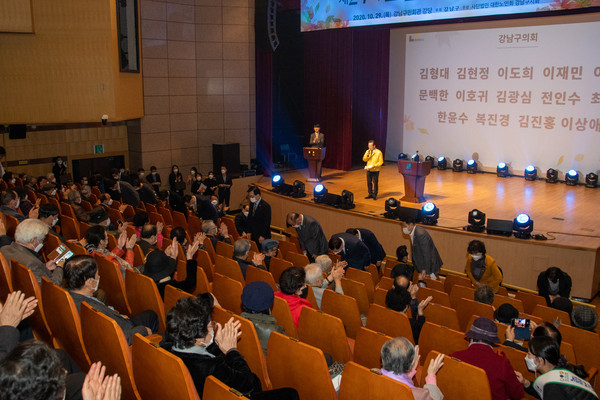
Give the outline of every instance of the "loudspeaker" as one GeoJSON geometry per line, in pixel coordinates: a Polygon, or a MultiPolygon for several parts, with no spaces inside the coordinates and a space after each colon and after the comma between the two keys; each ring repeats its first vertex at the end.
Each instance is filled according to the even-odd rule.
{"type": "Polygon", "coordinates": [[[223,165],[227,167],[228,173],[234,176],[238,176],[241,170],[240,165],[240,143],[231,143],[229,144],[213,144],[213,171],[215,175],[220,174],[220,167],[223,165]]]}
{"type": "Polygon", "coordinates": [[[418,209],[400,206],[397,210],[397,215],[400,220],[402,220],[406,218],[412,218],[414,221],[419,222],[422,220],[422,217],[419,209],[418,209]]]}
{"type": "Polygon", "coordinates": [[[491,219],[487,219],[487,233],[489,234],[496,235],[511,236],[513,231],[513,221],[509,220],[491,219]]]}
{"type": "Polygon", "coordinates": [[[9,125],[8,129],[9,135],[9,139],[25,139],[26,137],[26,125],[24,124],[20,124],[18,125],[9,125]]]}

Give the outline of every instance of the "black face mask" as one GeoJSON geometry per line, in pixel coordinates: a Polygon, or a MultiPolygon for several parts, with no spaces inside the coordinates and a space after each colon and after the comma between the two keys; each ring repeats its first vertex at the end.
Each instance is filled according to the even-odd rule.
{"type": "Polygon", "coordinates": [[[308,287],[307,285],[304,289],[303,288],[299,297],[306,299],[308,295],[308,287]]]}

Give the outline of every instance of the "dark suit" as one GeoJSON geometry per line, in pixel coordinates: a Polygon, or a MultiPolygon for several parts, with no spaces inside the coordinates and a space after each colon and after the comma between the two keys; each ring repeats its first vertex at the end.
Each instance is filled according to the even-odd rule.
{"type": "Polygon", "coordinates": [[[156,193],[159,193],[161,181],[160,174],[156,173],[155,175],[151,174],[146,177],[147,181],[149,182],[156,193]]]}
{"type": "Polygon", "coordinates": [[[363,228],[358,228],[362,242],[368,247],[371,257],[371,263],[376,265],[380,261],[384,259],[386,255],[384,250],[373,232],[367,229],[363,228]]]}
{"type": "Polygon", "coordinates": [[[332,237],[340,237],[344,242],[342,250],[340,254],[342,261],[346,261],[348,263],[348,267],[363,270],[370,264],[370,260],[371,258],[369,250],[365,244],[354,235],[344,232],[333,235],[332,237]]]}
{"type": "Polygon", "coordinates": [[[250,206],[248,226],[253,240],[258,244],[261,236],[265,239],[271,238],[270,226],[271,222],[271,206],[262,198],[258,203],[251,203],[250,206]]]}
{"type": "Polygon", "coordinates": [[[142,183],[142,187],[139,188],[138,193],[141,201],[142,201],[147,204],[157,204],[156,196],[154,191],[151,185],[147,183],[142,183]]]}
{"type": "Polygon", "coordinates": [[[218,189],[219,204],[224,202],[228,208],[229,207],[230,195],[230,189],[232,184],[232,180],[231,176],[227,173],[228,174],[223,175],[219,173],[217,176],[217,181],[218,185],[224,184],[227,185],[231,185],[228,187],[223,187],[219,186],[218,189]]]}
{"type": "Polygon", "coordinates": [[[313,132],[310,134],[309,147],[321,148],[324,147],[324,134],[322,133],[318,133],[317,137],[315,137],[315,133],[313,132]]]}
{"type": "Polygon", "coordinates": [[[63,276],[63,269],[58,267],[51,271],[46,267],[45,263],[40,260],[38,254],[27,248],[14,242],[9,245],[1,247],[0,251],[9,263],[11,258],[28,268],[32,271],[38,282],[41,286],[42,277],[46,277],[55,284],[60,286],[62,284],[63,276]]]}
{"type": "Polygon", "coordinates": [[[219,217],[217,209],[213,206],[210,200],[209,196],[200,195],[196,195],[196,208],[197,216],[204,221],[212,220],[216,224],[219,217]]]}
{"type": "Polygon", "coordinates": [[[433,273],[438,275],[443,262],[431,237],[425,229],[417,225],[414,229],[414,237],[411,244],[412,260],[413,265],[418,272],[425,270],[427,274],[433,273]]]}
{"type": "Polygon", "coordinates": [[[309,255],[319,256],[317,255],[328,254],[328,242],[322,228],[317,220],[310,216],[303,214],[303,221],[299,228],[296,229],[302,250],[307,252],[309,255]]]}
{"type": "Polygon", "coordinates": [[[119,185],[121,195],[121,199],[123,203],[128,204],[136,208],[140,205],[140,197],[138,193],[130,183],[120,180],[119,185]]]}

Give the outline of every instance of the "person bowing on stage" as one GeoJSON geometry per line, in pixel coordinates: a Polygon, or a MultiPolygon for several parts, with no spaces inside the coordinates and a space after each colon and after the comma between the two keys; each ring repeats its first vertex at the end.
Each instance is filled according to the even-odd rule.
{"type": "Polygon", "coordinates": [[[320,126],[319,124],[315,124],[313,128],[314,132],[310,134],[309,148],[310,147],[319,148],[323,148],[324,146],[324,134],[320,132],[320,126]]]}
{"type": "Polygon", "coordinates": [[[368,144],[368,148],[363,157],[363,161],[367,163],[364,168],[367,172],[367,179],[368,195],[366,199],[372,198],[377,201],[378,185],[378,180],[380,168],[383,164],[383,156],[381,151],[377,149],[374,140],[369,140],[368,144]]]}

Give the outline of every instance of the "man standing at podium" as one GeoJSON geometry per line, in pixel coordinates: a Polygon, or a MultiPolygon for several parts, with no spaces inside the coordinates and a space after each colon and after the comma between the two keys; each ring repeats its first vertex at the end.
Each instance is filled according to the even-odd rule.
{"type": "Polygon", "coordinates": [[[381,151],[377,149],[374,140],[370,140],[368,143],[368,148],[363,157],[363,161],[367,163],[364,168],[367,172],[367,179],[368,195],[366,199],[374,198],[372,199],[377,200],[378,186],[378,180],[380,167],[383,165],[383,156],[381,151]]]}
{"type": "Polygon", "coordinates": [[[314,132],[310,134],[309,147],[321,148],[324,147],[324,134],[320,132],[320,126],[319,124],[315,124],[313,128],[314,132]]]}

